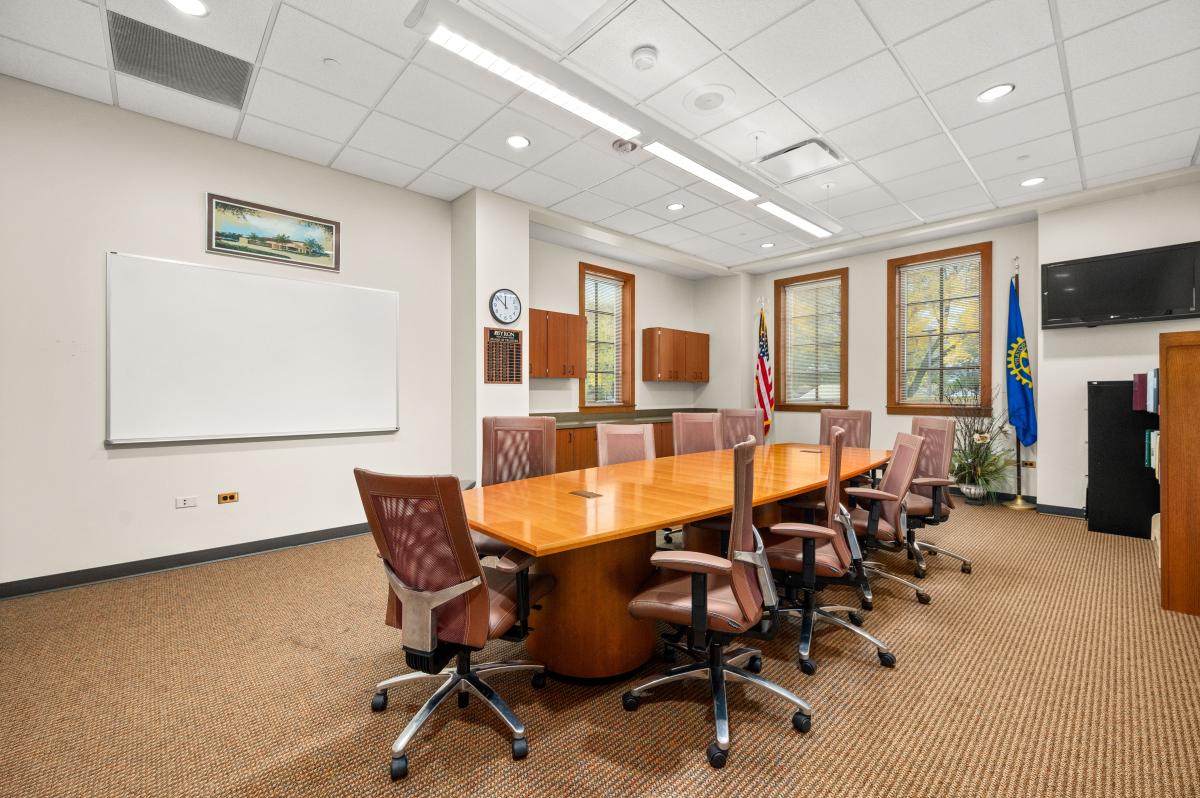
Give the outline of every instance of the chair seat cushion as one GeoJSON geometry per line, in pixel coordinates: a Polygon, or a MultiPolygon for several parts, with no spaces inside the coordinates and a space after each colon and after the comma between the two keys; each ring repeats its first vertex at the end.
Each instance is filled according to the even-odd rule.
{"type": "Polygon", "coordinates": [[[780,504],[788,508],[795,509],[818,511],[826,509],[824,500],[825,490],[819,490],[781,500],[780,504]]]}
{"type": "MultiPolygon", "coordinates": [[[[802,572],[804,564],[803,538],[790,538],[785,541],[766,548],[765,553],[771,568],[794,572],[802,572]]],[[[816,542],[815,553],[815,571],[817,576],[835,577],[844,575],[846,571],[839,561],[836,550],[832,542],[825,540],[816,542]]]]}
{"type": "MultiPolygon", "coordinates": [[[[857,532],[865,534],[868,530],[869,512],[860,506],[851,511],[851,520],[857,532]]],[[[898,540],[894,527],[886,520],[881,516],[878,521],[878,526],[876,536],[879,539],[887,541],[898,540]]]]}
{"type": "MultiPolygon", "coordinates": [[[[629,612],[634,618],[664,621],[668,623],[686,626],[690,625],[692,605],[691,592],[691,575],[660,571],[643,585],[642,589],[629,603],[629,612]]],[[[745,631],[758,620],[750,621],[743,616],[735,597],[728,577],[723,575],[707,577],[708,592],[707,603],[709,628],[715,631],[736,632],[745,631]]]]}
{"type": "MultiPolygon", "coordinates": [[[[483,569],[490,593],[489,624],[488,639],[497,638],[509,630],[518,619],[516,574],[503,572],[493,569],[483,569]]],[[[530,573],[529,578],[529,600],[532,605],[548,594],[555,587],[555,578],[551,575],[530,573]]]]}
{"type": "MultiPolygon", "coordinates": [[[[932,503],[932,498],[915,492],[909,492],[906,497],[906,504],[908,516],[925,518],[929,517],[933,514],[932,503]]],[[[943,506],[941,514],[942,519],[948,518],[948,514],[943,506]]]]}
{"type": "Polygon", "coordinates": [[[483,534],[472,530],[470,534],[479,558],[483,558],[487,556],[503,556],[511,547],[507,544],[483,534]]]}

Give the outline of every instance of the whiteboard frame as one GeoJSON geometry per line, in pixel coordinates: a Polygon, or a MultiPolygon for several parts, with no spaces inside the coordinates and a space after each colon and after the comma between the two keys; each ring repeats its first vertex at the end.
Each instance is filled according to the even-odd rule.
{"type": "MultiPolygon", "coordinates": [[[[269,279],[325,285],[330,281],[314,280],[294,280],[290,278],[253,272],[228,267],[108,250],[105,256],[105,446],[116,447],[176,443],[200,443],[247,440],[267,440],[384,433],[394,433],[399,431],[400,370],[397,364],[396,373],[396,395],[395,420],[392,426],[334,430],[304,431],[293,431],[273,433],[252,433],[200,436],[125,438],[111,438],[111,320],[110,316],[111,298],[111,280],[108,264],[108,256],[113,255],[261,277],[269,279]]],[[[361,290],[394,295],[397,313],[397,330],[396,351],[399,352],[400,295],[397,291],[359,286],[341,286],[361,290]]]]}

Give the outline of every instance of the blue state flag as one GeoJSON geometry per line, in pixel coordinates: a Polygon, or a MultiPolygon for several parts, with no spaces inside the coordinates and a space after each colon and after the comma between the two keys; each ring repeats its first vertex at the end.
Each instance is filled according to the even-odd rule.
{"type": "Polygon", "coordinates": [[[1013,426],[1020,444],[1027,447],[1037,442],[1037,423],[1033,392],[1033,385],[1027,343],[1025,338],[1015,278],[1010,283],[1007,346],[1007,394],[1009,421],[1013,426]]]}

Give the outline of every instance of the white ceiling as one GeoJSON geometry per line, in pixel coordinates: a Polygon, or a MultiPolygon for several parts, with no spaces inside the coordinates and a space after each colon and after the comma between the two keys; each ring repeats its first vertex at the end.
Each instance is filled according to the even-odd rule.
{"type": "Polygon", "coordinates": [[[607,110],[620,116],[620,102],[690,142],[711,167],[735,178],[740,169],[763,182],[755,158],[808,137],[820,136],[848,158],[847,165],[782,187],[783,195],[829,215],[845,228],[833,239],[821,242],[641,151],[622,156],[610,149],[613,136],[430,44],[402,24],[415,0],[206,0],[211,13],[201,20],[182,16],[161,0],[4,0],[0,4],[0,72],[447,200],[477,186],[727,267],[1003,208],[1198,164],[1200,153],[1200,0],[547,0],[461,0],[461,6],[617,99],[607,110]],[[255,69],[244,109],[233,109],[112,71],[104,10],[112,10],[254,63],[255,69]],[[980,91],[998,83],[1016,83],[1017,91],[990,105],[974,101],[980,91]],[[646,43],[659,49],[655,68],[635,70],[629,54],[646,43]],[[726,102],[705,113],[688,102],[704,90],[723,94],[726,102]],[[503,141],[514,132],[531,139],[527,150],[513,151],[503,141]],[[1035,188],[1019,187],[1031,175],[1046,178],[1035,188]]]}

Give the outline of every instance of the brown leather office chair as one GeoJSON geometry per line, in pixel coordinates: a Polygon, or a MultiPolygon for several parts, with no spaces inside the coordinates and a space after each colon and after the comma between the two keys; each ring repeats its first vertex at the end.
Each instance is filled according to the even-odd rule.
{"type": "Polygon", "coordinates": [[[458,479],[452,476],[392,476],[358,469],[354,471],[363,507],[390,585],[385,622],[401,630],[406,662],[414,671],[380,682],[371,704],[374,711],[386,710],[389,689],[411,681],[440,677],[442,684],[415,715],[392,745],[391,777],[396,780],[408,774],[407,746],[435,709],[451,694],[457,694],[460,708],[466,706],[471,692],[483,699],[511,730],[513,759],[523,759],[529,751],[523,723],[482,678],[482,674],[532,670],[534,687],[545,685],[544,666],[532,662],[514,661],[472,665],[470,655],[498,637],[511,638],[514,627],[526,633],[529,609],[555,586],[553,576],[535,575],[524,582],[526,589],[518,590],[517,574],[526,571],[534,558],[513,549],[500,558],[479,559],[471,540],[458,479]],[[446,667],[452,658],[456,666],[446,667]]]}
{"type": "Polygon", "coordinates": [[[838,584],[861,588],[867,581],[856,533],[840,497],[840,476],[844,431],[835,425],[829,432],[827,485],[824,494],[824,506],[828,508],[819,525],[792,523],[775,524],[770,531],[789,539],[767,547],[765,551],[769,564],[781,579],[786,597],[779,610],[783,613],[798,613],[801,617],[799,652],[800,666],[803,672],[810,675],[816,672],[816,666],[810,654],[814,627],[817,622],[824,622],[855,633],[875,646],[880,663],[886,667],[894,667],[896,658],[885,643],[861,629],[863,618],[854,608],[838,605],[816,606],[816,595],[825,585],[838,584]],[[833,613],[848,613],[848,621],[833,613]]]}
{"type": "Polygon", "coordinates": [[[598,465],[603,466],[655,458],[654,429],[652,424],[611,424],[601,423],[596,425],[598,465]]]}
{"type": "Polygon", "coordinates": [[[912,487],[906,499],[908,530],[909,557],[914,560],[914,575],[922,579],[926,574],[925,551],[934,556],[940,554],[960,562],[960,570],[966,574],[972,573],[972,564],[970,560],[958,554],[924,541],[916,540],[915,530],[930,526],[936,526],[947,520],[955,505],[948,489],[956,483],[949,476],[955,437],[956,421],[952,418],[935,418],[919,417],[912,420],[912,434],[921,436],[924,441],[912,487]]]}
{"type": "MultiPolygon", "coordinates": [[[[483,418],[483,447],[482,486],[552,474],[556,471],[556,423],[554,418],[545,416],[518,416],[512,417],[492,416],[483,418]]],[[[510,547],[481,533],[472,531],[471,535],[480,556],[502,556],[510,547]]]]}
{"type": "Polygon", "coordinates": [[[674,454],[678,455],[723,449],[720,413],[683,413],[677,412],[672,414],[672,425],[674,454]]]}
{"type": "Polygon", "coordinates": [[[762,416],[757,409],[745,409],[735,408],[719,410],[722,432],[723,448],[731,448],[751,435],[755,440],[756,445],[764,444],[762,416]]]}
{"type": "MultiPolygon", "coordinates": [[[[913,480],[924,441],[921,437],[899,432],[893,447],[893,452],[878,488],[852,487],[845,491],[859,505],[850,513],[850,519],[865,548],[871,551],[907,552],[907,518],[905,502],[913,480]]],[[[879,561],[864,559],[863,566],[870,578],[879,577],[905,585],[914,591],[919,602],[926,605],[930,602],[930,596],[917,585],[887,571],[879,561]]],[[[864,608],[869,609],[872,600],[868,590],[863,599],[864,608]]]]}
{"type": "Polygon", "coordinates": [[[636,711],[646,693],[671,682],[701,678],[708,680],[714,708],[716,739],[706,750],[710,765],[719,769],[725,765],[730,743],[726,683],[732,681],[763,687],[796,707],[791,723],[799,731],[808,731],[812,722],[809,703],[758,675],[762,663],[760,651],[744,647],[727,653],[724,648],[738,636],[771,637],[777,620],[775,591],[760,539],[752,524],[752,512],[755,445],[751,438],[734,446],[734,489],[729,558],[689,551],[659,551],[650,560],[663,571],[650,579],[628,607],[635,618],[667,622],[687,636],[687,644],[679,648],[699,661],[671,668],[666,674],[641,681],[622,697],[624,709],[636,711]]]}
{"type": "MultiPolygon", "coordinates": [[[[831,430],[835,427],[842,429],[844,436],[844,446],[852,448],[871,448],[871,410],[839,409],[825,408],[820,411],[819,428],[819,445],[830,445],[831,430]]],[[[801,512],[806,520],[817,522],[827,514],[822,491],[800,495],[781,503],[785,508],[801,512]]],[[[861,486],[868,485],[874,487],[878,483],[874,469],[869,476],[858,476],[847,481],[849,485],[861,486]]]]}

